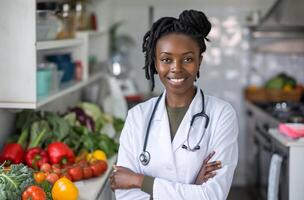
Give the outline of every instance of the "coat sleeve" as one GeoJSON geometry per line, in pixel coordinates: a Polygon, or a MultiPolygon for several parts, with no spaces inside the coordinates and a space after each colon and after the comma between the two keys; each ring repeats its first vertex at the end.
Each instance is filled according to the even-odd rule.
{"type": "MultiPolygon", "coordinates": [[[[130,126],[134,123],[132,115],[130,111],[129,112],[124,127],[121,133],[120,140],[120,145],[118,155],[117,165],[122,166],[128,168],[134,172],[139,173],[139,167],[138,162],[136,159],[136,155],[134,149],[134,148],[138,147],[134,145],[134,137],[132,131],[132,126],[130,126]]],[[[116,190],[115,191],[115,195],[117,200],[149,200],[151,196],[144,192],[139,189],[118,189],[116,190]]]]}
{"type": "Polygon", "coordinates": [[[218,170],[216,176],[201,185],[187,184],[172,182],[159,178],[155,178],[153,189],[153,199],[157,200],[160,199],[172,199],[176,200],[189,199],[214,200],[225,200],[227,197],[229,192],[233,177],[234,171],[236,167],[238,158],[238,149],[237,142],[238,128],[238,124],[235,111],[233,109],[230,105],[227,105],[222,111],[217,121],[213,135],[210,139],[208,147],[210,152],[214,150],[215,154],[212,160],[220,160],[222,163],[222,168],[218,170]]]}

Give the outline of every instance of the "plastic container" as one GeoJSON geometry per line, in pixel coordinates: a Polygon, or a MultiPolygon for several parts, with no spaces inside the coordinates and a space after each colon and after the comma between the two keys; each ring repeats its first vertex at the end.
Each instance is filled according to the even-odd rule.
{"type": "Polygon", "coordinates": [[[56,14],[56,9],[57,11],[58,4],[54,2],[40,2],[42,3],[37,3],[36,20],[36,29],[37,41],[49,40],[53,40],[57,38],[58,31],[61,26],[61,23],[56,14]]]}
{"type": "Polygon", "coordinates": [[[37,69],[37,87],[37,95],[40,96],[47,96],[49,93],[51,89],[52,75],[52,70],[49,68],[39,68],[41,69],[37,69]]]}

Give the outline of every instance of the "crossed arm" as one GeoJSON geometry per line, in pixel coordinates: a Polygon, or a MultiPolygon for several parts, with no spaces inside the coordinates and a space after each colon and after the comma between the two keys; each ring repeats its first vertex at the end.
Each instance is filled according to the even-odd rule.
{"type": "MultiPolygon", "coordinates": [[[[141,188],[143,183],[144,175],[142,174],[136,173],[129,169],[125,167],[119,166],[114,166],[113,165],[114,169],[110,177],[110,182],[112,190],[119,189],[126,189],[141,188]]],[[[204,161],[202,166],[197,176],[194,184],[196,185],[200,185],[216,175],[216,170],[221,168],[221,163],[222,162],[218,161],[209,162],[215,153],[213,150],[212,154],[211,152],[204,161]]]]}

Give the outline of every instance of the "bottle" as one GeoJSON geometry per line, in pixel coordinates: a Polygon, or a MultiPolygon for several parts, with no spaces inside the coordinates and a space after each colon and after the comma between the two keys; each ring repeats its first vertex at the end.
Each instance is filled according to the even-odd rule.
{"type": "Polygon", "coordinates": [[[83,69],[82,62],[80,61],[75,61],[75,80],[77,81],[81,81],[83,76],[83,69]]]}

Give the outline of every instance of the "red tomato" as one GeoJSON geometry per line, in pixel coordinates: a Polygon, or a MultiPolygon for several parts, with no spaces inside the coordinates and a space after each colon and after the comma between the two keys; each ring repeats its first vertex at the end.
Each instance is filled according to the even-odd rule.
{"type": "Polygon", "coordinates": [[[49,163],[46,163],[42,164],[42,166],[40,168],[41,171],[45,172],[49,172],[51,169],[51,165],[49,163]]]}
{"type": "Polygon", "coordinates": [[[101,160],[97,163],[101,166],[102,170],[102,173],[105,173],[108,167],[107,162],[103,160],[101,160]]]}
{"type": "Polygon", "coordinates": [[[84,167],[83,168],[83,178],[86,179],[91,178],[93,176],[93,172],[91,168],[88,166],[84,167]]]}
{"type": "Polygon", "coordinates": [[[79,166],[76,166],[72,167],[68,169],[68,173],[72,178],[73,181],[77,181],[81,180],[83,176],[83,172],[81,167],[79,166]]]}
{"type": "Polygon", "coordinates": [[[31,186],[29,186],[22,194],[22,200],[47,200],[46,195],[43,189],[40,187],[33,185],[31,186]]]}
{"type": "Polygon", "coordinates": [[[59,179],[59,176],[58,175],[54,173],[50,173],[46,178],[46,180],[53,184],[59,179]]]}
{"type": "Polygon", "coordinates": [[[103,170],[101,166],[102,165],[99,165],[97,162],[93,163],[90,165],[91,170],[92,168],[93,176],[95,176],[95,177],[100,175],[101,174],[103,170]]]}

